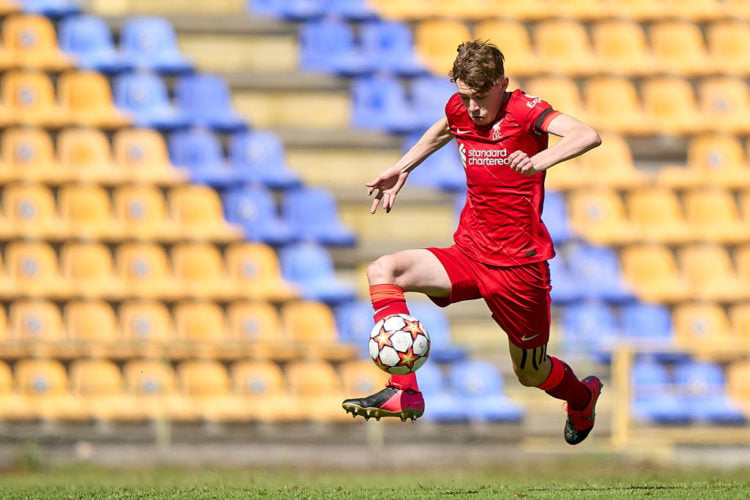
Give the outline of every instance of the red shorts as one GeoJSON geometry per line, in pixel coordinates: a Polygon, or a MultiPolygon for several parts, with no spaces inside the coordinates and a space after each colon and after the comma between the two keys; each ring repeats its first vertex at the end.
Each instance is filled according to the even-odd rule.
{"type": "Polygon", "coordinates": [[[550,290],[549,267],[546,261],[516,266],[502,267],[483,264],[470,258],[455,245],[447,248],[428,248],[440,261],[447,272],[451,283],[450,297],[429,297],[440,308],[460,301],[483,298],[492,313],[492,317],[506,333],[513,344],[524,349],[530,349],[544,345],[549,341],[550,323],[550,290]]]}

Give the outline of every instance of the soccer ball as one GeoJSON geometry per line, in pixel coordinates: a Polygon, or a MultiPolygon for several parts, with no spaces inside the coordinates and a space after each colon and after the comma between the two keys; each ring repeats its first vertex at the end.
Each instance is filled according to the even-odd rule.
{"type": "Polygon", "coordinates": [[[430,348],[430,339],[427,331],[419,320],[406,314],[396,314],[385,317],[376,323],[371,332],[369,342],[369,354],[376,365],[390,374],[403,375],[414,372],[422,366],[427,360],[430,348]]]}

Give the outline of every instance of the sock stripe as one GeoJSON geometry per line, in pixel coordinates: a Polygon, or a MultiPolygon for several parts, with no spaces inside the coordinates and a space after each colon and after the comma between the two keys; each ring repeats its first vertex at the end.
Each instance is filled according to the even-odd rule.
{"type": "Polygon", "coordinates": [[[370,288],[370,295],[372,303],[384,300],[404,300],[404,290],[396,285],[388,284],[382,284],[380,285],[372,285],[370,288]]]}

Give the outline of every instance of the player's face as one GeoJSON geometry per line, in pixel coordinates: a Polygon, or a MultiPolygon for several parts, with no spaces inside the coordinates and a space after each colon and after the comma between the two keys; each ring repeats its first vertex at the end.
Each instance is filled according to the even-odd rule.
{"type": "Polygon", "coordinates": [[[470,87],[460,80],[456,80],[457,91],[466,107],[469,117],[476,125],[481,126],[491,125],[498,113],[503,102],[504,93],[508,84],[507,76],[500,81],[487,92],[480,93],[470,87]]]}

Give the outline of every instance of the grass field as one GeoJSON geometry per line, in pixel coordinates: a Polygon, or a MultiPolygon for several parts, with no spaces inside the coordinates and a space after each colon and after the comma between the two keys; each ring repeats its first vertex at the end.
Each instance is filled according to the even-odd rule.
{"type": "Polygon", "coordinates": [[[750,470],[734,470],[676,469],[590,457],[549,463],[488,467],[481,470],[427,470],[365,473],[344,471],[260,469],[216,469],[161,468],[142,470],[112,470],[79,465],[46,470],[6,471],[0,474],[0,496],[4,499],[51,498],[60,499],[117,499],[121,498],[154,499],[238,499],[242,498],[351,499],[516,498],[542,499],[577,498],[591,499],[605,498],[750,499],[750,470]]]}

